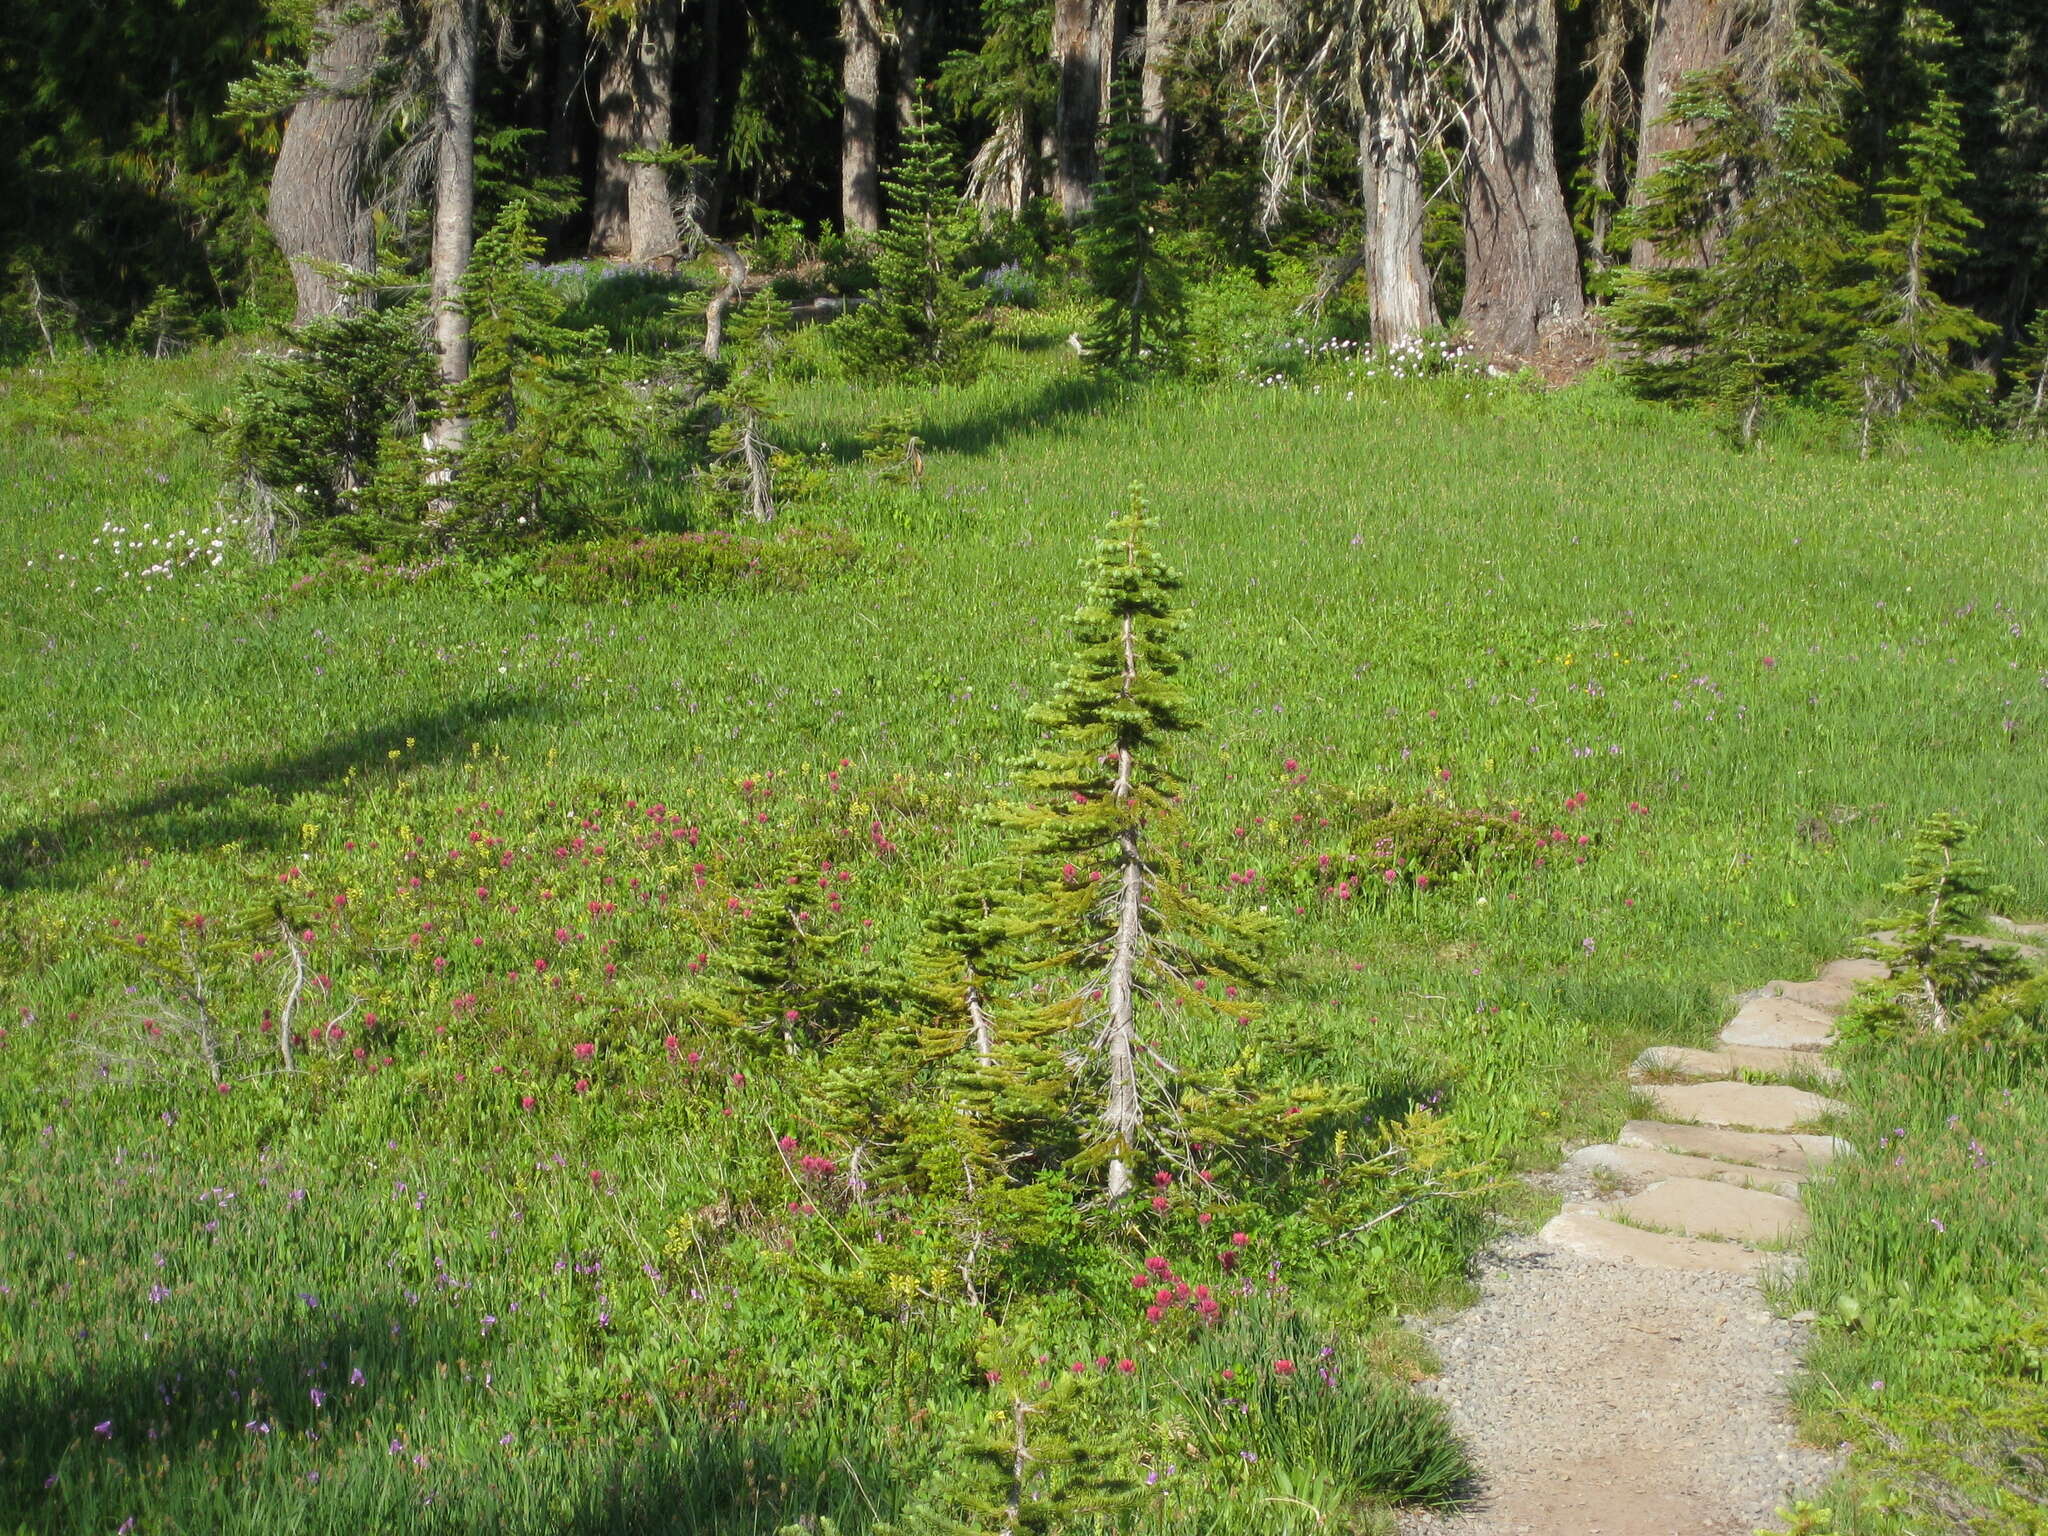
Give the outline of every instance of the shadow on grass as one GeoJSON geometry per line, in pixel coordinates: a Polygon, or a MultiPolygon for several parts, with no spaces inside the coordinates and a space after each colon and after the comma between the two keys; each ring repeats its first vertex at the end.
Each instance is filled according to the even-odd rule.
{"type": "Polygon", "coordinates": [[[389,752],[402,751],[408,767],[462,755],[483,728],[497,723],[542,716],[548,707],[536,697],[512,696],[459,703],[438,711],[417,713],[334,736],[316,747],[255,758],[96,809],[23,824],[0,834],[0,890],[84,884],[126,852],[145,846],[161,851],[192,851],[234,842],[258,851],[278,848],[297,831],[283,802],[293,793],[334,786],[351,771],[385,763],[389,752]]]}
{"type": "Polygon", "coordinates": [[[959,419],[931,425],[923,434],[928,446],[934,450],[971,455],[985,453],[1020,434],[1041,432],[1066,418],[1089,415],[1126,395],[1128,387],[1122,380],[1098,375],[1072,375],[1045,380],[1029,393],[1020,396],[986,397],[986,403],[959,419]]]}
{"type": "Polygon", "coordinates": [[[793,1522],[830,1521],[849,1536],[898,1513],[906,1493],[898,1479],[921,1450],[847,1408],[768,1420],[639,1401],[639,1412],[617,1416],[601,1392],[572,1401],[531,1384],[490,1383],[489,1346],[479,1345],[476,1324],[402,1307],[402,1324],[374,1309],[335,1309],[319,1326],[235,1336],[209,1331],[152,1359],[62,1372],[0,1372],[0,1516],[11,1530],[109,1531],[126,1518],[147,1529],[460,1532],[589,1533],[691,1532],[695,1536],[759,1536],[793,1522]]]}

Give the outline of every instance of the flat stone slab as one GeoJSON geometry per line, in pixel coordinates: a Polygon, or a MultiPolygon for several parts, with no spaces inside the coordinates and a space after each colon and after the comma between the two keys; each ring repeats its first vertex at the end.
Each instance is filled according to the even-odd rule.
{"type": "Polygon", "coordinates": [[[1651,1099],[1661,1115],[1718,1127],[1733,1127],[1761,1131],[1790,1131],[1834,1113],[1847,1113],[1847,1106],[1806,1090],[1787,1086],[1725,1081],[1670,1085],[1650,1085],[1638,1090],[1651,1099]]]}
{"type": "Polygon", "coordinates": [[[1719,1037],[1721,1044],[1795,1050],[1819,1051],[1834,1041],[1835,1027],[1832,1015],[1806,1004],[1782,997],[1763,997],[1745,1004],[1721,1031],[1719,1037]]]}
{"type": "Polygon", "coordinates": [[[1831,980],[1795,981],[1771,980],[1758,992],[1761,997],[1781,997],[1830,1014],[1838,1013],[1853,999],[1856,983],[1848,980],[1831,980]]]}
{"type": "Polygon", "coordinates": [[[1810,1228],[1810,1219],[1797,1201],[1775,1193],[1738,1187],[1721,1181],[1692,1178],[1673,1178],[1656,1183],[1639,1193],[1614,1203],[1615,1213],[1639,1224],[1687,1236],[1747,1243],[1775,1242],[1804,1235],[1810,1228]]]}
{"type": "Polygon", "coordinates": [[[2048,939],[2048,922],[2019,922],[2003,916],[1992,915],[1987,919],[1992,926],[2023,938],[2048,939]]]}
{"type": "Polygon", "coordinates": [[[1705,1080],[1734,1078],[1742,1071],[1829,1082],[1840,1081],[1841,1073],[1813,1052],[1764,1047],[1728,1046],[1713,1051],[1671,1046],[1652,1046],[1641,1052],[1631,1067],[1632,1076],[1663,1075],[1705,1080]]]}
{"type": "Polygon", "coordinates": [[[1807,1174],[1778,1168],[1766,1168],[1677,1153],[1651,1147],[1600,1144],[1579,1149],[1566,1158],[1563,1169],[1582,1175],[1600,1172],[1634,1184],[1671,1179],[1712,1180],[1744,1188],[1755,1188],[1786,1196],[1795,1196],[1807,1174]]]}
{"type": "MultiPolygon", "coordinates": [[[[2036,962],[2048,958],[2048,950],[2036,945],[2018,941],[2017,937],[1969,935],[1955,935],[1954,941],[1963,946],[1983,951],[2010,950],[2023,959],[2036,962]]],[[[1898,938],[1897,930],[1884,930],[1873,933],[1870,937],[1882,943],[1895,943],[1898,938]]]]}
{"type": "Polygon", "coordinates": [[[1825,982],[1840,980],[1854,982],[1883,979],[1890,974],[1888,967],[1881,962],[1866,958],[1853,958],[1833,961],[1823,965],[1818,974],[1818,980],[1825,982]]]}
{"type": "Polygon", "coordinates": [[[1753,1275],[1768,1261],[1769,1255],[1732,1244],[1668,1235],[1625,1226],[1605,1218],[1594,1204],[1569,1205],[1538,1232],[1536,1241],[1598,1260],[1657,1268],[1753,1275]]]}
{"type": "Polygon", "coordinates": [[[1739,1164],[1806,1174],[1818,1171],[1836,1156],[1853,1151],[1849,1143],[1834,1137],[1792,1133],[1743,1132],[1700,1125],[1688,1125],[1646,1120],[1631,1120],[1615,1138],[1621,1146],[1655,1149],[1739,1164]]]}

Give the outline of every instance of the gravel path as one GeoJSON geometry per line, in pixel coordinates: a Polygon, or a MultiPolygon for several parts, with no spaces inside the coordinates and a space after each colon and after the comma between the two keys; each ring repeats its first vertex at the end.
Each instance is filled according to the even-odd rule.
{"type": "Polygon", "coordinates": [[[1475,1507],[1454,1516],[1410,1513],[1400,1529],[1414,1536],[1748,1536],[1794,1497],[1811,1495],[1833,1467],[1829,1454],[1795,1446],[1784,1387],[1799,1358],[1800,1327],[1771,1315],[1754,1281],[1744,1276],[1655,1268],[1588,1259],[1528,1237],[1498,1244],[1484,1263],[1478,1306],[1419,1327],[1443,1360],[1443,1375],[1423,1387],[1446,1402],[1486,1479],[1475,1507]]]}

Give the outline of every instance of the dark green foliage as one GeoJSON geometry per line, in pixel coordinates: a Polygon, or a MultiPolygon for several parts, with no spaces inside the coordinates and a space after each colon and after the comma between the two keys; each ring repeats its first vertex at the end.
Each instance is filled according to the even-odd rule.
{"type": "Polygon", "coordinates": [[[1937,89],[1921,114],[1901,135],[1897,169],[1878,189],[1881,224],[1860,242],[1856,258],[1865,275],[1840,296],[1857,323],[1853,339],[1840,350],[1832,390],[1858,417],[1862,450],[1867,454],[1878,431],[1914,409],[1955,419],[1984,397],[1988,378],[1959,366],[1961,350],[1990,336],[1994,326],[1939,296],[1935,280],[1948,278],[1967,249],[1967,234],[1979,223],[1957,194],[1966,181],[1955,102],[1937,89]]]}
{"type": "Polygon", "coordinates": [[[883,181],[888,212],[875,252],[875,292],[866,302],[834,325],[833,336],[852,372],[866,379],[911,377],[960,381],[979,370],[989,330],[985,297],[974,288],[964,267],[974,240],[974,217],[959,200],[955,165],[944,131],[927,115],[907,134],[897,166],[883,181]]]}
{"type": "Polygon", "coordinates": [[[2048,432],[2048,306],[2036,313],[2012,359],[2011,384],[2003,403],[2005,419],[2014,435],[2027,439],[2037,438],[2048,432]]]}
{"type": "Polygon", "coordinates": [[[663,535],[641,535],[567,544],[540,557],[534,569],[548,580],[549,588],[574,601],[601,602],[624,596],[644,599],[682,592],[769,590],[799,590],[849,571],[862,557],[860,542],[842,530],[793,529],[776,538],[756,538],[719,530],[663,535]]]}
{"type": "Polygon", "coordinates": [[[1840,74],[1834,63],[1809,44],[1800,44],[1776,69],[1768,92],[1757,89],[1731,67],[1693,77],[1674,95],[1670,117],[1691,124],[1698,135],[1689,147],[1671,155],[1653,179],[1630,223],[1630,235],[1651,240],[1671,266],[1630,273],[1612,310],[1614,330],[1630,347],[1624,370],[1644,394],[1710,403],[1721,410],[1744,446],[1756,440],[1769,400],[1810,390],[1821,380],[1844,328],[1839,289],[1851,248],[1851,187],[1838,172],[1846,150],[1840,134],[1840,74]]]}
{"type": "Polygon", "coordinates": [[[1868,985],[1843,1017],[1844,1035],[1870,1037],[1949,1033],[1970,1004],[1987,992],[2018,980],[2026,973],[2009,951],[1964,941],[1969,925],[1984,914],[1989,904],[2011,894],[1991,882],[1985,865],[1960,851],[1974,833],[1969,824],[1945,811],[1928,818],[1919,829],[1903,877],[1885,888],[1904,903],[1893,919],[1892,936],[1873,945],[1873,954],[1891,969],[1889,978],[1868,985]]]}
{"type": "Polygon", "coordinates": [[[298,526],[309,551],[342,546],[366,551],[409,546],[422,536],[410,517],[390,509],[422,477],[417,438],[438,397],[438,377],[421,337],[424,313],[416,303],[320,321],[287,333],[291,349],[282,357],[257,359],[237,383],[230,403],[213,425],[240,482],[298,526]]]}
{"type": "Polygon", "coordinates": [[[747,303],[735,314],[726,350],[724,381],[705,397],[713,417],[708,440],[709,460],[699,471],[699,490],[707,507],[718,515],[766,522],[776,515],[777,471],[788,458],[766,435],[779,419],[773,377],[775,362],[790,325],[787,307],[771,293],[762,293],[747,303]]]}
{"type": "Polygon", "coordinates": [[[1114,87],[1100,182],[1096,186],[1093,212],[1077,244],[1098,308],[1086,338],[1087,359],[1096,367],[1123,370],[1165,368],[1173,362],[1184,324],[1184,305],[1179,273],[1160,245],[1156,224],[1163,218],[1161,169],[1150,130],[1143,120],[1136,81],[1127,74],[1114,87]]]}
{"type": "Polygon", "coordinates": [[[564,307],[558,294],[532,269],[543,247],[522,204],[512,203],[478,240],[461,287],[461,302],[470,319],[471,365],[469,378],[453,392],[446,409],[468,420],[466,441],[454,467],[454,493],[449,506],[429,513],[437,538],[467,549],[488,549],[568,534],[588,524],[597,510],[629,420],[630,400],[599,332],[570,330],[560,323],[564,307]]]}

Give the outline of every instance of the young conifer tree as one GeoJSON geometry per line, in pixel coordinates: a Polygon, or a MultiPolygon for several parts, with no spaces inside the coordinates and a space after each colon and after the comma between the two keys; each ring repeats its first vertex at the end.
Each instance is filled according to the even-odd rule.
{"type": "Polygon", "coordinates": [[[2048,306],[2036,313],[2012,359],[2011,386],[2004,403],[2008,424],[2015,436],[2032,439],[2048,433],[2048,306]]]}
{"type": "Polygon", "coordinates": [[[544,249],[523,202],[510,203],[476,243],[459,288],[469,347],[468,376],[454,388],[453,413],[467,422],[462,450],[452,461],[454,492],[444,533],[454,542],[474,548],[572,531],[583,521],[602,489],[614,445],[625,427],[631,403],[598,330],[580,331],[559,324],[565,301],[534,270],[544,249]]]}
{"type": "Polygon", "coordinates": [[[1100,181],[1095,188],[1093,210],[1077,243],[1098,308],[1085,340],[1087,360],[1096,367],[1126,370],[1164,367],[1173,360],[1183,331],[1184,304],[1179,274],[1160,248],[1154,224],[1163,194],[1162,173],[1152,131],[1145,122],[1137,79],[1127,74],[1114,86],[1100,181]]]}
{"type": "Polygon", "coordinates": [[[908,374],[930,379],[963,380],[978,371],[989,331],[985,301],[968,282],[965,269],[974,220],[956,192],[957,172],[944,130],[926,114],[905,135],[899,164],[884,181],[889,214],[876,242],[876,293],[833,327],[833,336],[849,366],[859,377],[882,378],[908,374]]]}
{"type": "Polygon", "coordinates": [[[1624,370],[1644,393],[1716,404],[1745,448],[1756,440],[1770,399],[1811,389],[1822,380],[1845,328],[1838,291],[1851,244],[1850,207],[1854,189],[1838,171],[1847,153],[1840,125],[1841,73],[1818,47],[1802,38],[1779,60],[1768,92],[1759,92],[1731,68],[1700,75],[1674,95],[1670,117],[1694,124],[1699,135],[1689,150],[1672,155],[1650,182],[1632,230],[1685,263],[1628,274],[1612,317],[1616,332],[1631,348],[1624,370]]]}
{"type": "Polygon", "coordinates": [[[1019,780],[1034,798],[997,809],[995,818],[1013,829],[1025,873],[1019,914],[1025,935],[1045,950],[1044,966],[1082,978],[1071,1007],[1071,1057],[1098,1104],[1080,1162],[1106,1164],[1107,1193],[1113,1201],[1132,1191],[1134,1165],[1149,1147],[1177,1161],[1184,1158],[1172,1130],[1178,1068],[1140,1034],[1140,1013],[1164,1023],[1168,1007],[1238,1008],[1220,995],[1265,979],[1260,953],[1269,925],[1257,916],[1232,914],[1197,895],[1181,877],[1170,834],[1180,784],[1167,762],[1172,740],[1196,726],[1178,679],[1187,659],[1177,641],[1185,618],[1175,599],[1182,582],[1152,548],[1143,498],[1134,491],[1129,510],[1112,520],[1096,547],[1086,599],[1075,616],[1076,650],[1052,699],[1032,714],[1050,733],[1042,748],[1020,764],[1019,780]]]}
{"type": "Polygon", "coordinates": [[[1854,338],[1840,350],[1831,390],[1857,414],[1860,455],[1867,457],[1883,429],[1914,408],[1955,416],[1983,394],[1987,378],[1957,365],[1956,351],[1988,336],[1995,328],[1973,313],[1940,297],[1934,280],[1952,271],[1968,250],[1968,232],[1982,224],[1957,195],[1969,176],[1963,160],[1958,109],[1946,92],[1936,92],[1922,116],[1904,131],[1897,170],[1877,192],[1883,223],[1861,240],[1859,255],[1867,276],[1842,294],[1842,301],[1860,321],[1854,338]]]}
{"type": "Polygon", "coordinates": [[[742,1038],[763,1045],[777,1045],[791,1058],[833,1041],[858,1024],[867,1011],[887,1001],[887,990],[870,971],[848,967],[841,952],[848,932],[830,929],[820,908],[820,861],[801,847],[791,853],[768,879],[747,894],[737,924],[724,944],[715,981],[723,983],[717,998],[705,1008],[742,1038]]]}

